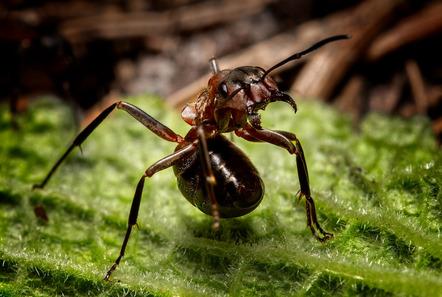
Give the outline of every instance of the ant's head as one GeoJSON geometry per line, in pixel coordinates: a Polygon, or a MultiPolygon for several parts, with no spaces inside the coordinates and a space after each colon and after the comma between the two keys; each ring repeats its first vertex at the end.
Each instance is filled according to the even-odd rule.
{"type": "Polygon", "coordinates": [[[290,104],[296,112],[297,109],[296,104],[291,97],[279,91],[277,84],[270,76],[267,76],[265,70],[259,67],[247,66],[242,66],[229,71],[223,71],[214,91],[215,103],[215,115],[218,123],[224,121],[226,125],[234,126],[234,128],[242,127],[247,119],[255,127],[260,127],[260,116],[257,112],[264,109],[270,102],[279,101],[284,101],[290,104]]]}
{"type": "Polygon", "coordinates": [[[260,128],[260,116],[257,112],[264,109],[270,102],[281,101],[288,103],[296,113],[297,109],[295,101],[288,95],[279,91],[277,84],[268,74],[272,71],[293,60],[299,59],[304,55],[311,52],[328,43],[338,40],[351,38],[351,36],[345,35],[338,35],[323,40],[313,45],[309,48],[293,55],[271,67],[266,71],[260,67],[246,66],[239,67],[232,70],[220,70],[214,57],[210,61],[214,75],[209,83],[209,93],[213,94],[215,101],[215,118],[222,131],[244,126],[246,119],[256,128],[260,128]]]}

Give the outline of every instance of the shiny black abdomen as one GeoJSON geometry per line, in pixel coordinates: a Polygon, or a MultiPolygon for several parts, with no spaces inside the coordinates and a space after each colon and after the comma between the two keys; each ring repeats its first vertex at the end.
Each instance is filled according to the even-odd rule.
{"type": "MultiPolygon", "coordinates": [[[[211,164],[216,181],[214,189],[218,208],[221,218],[239,217],[253,211],[260,203],[264,194],[264,184],[256,169],[246,155],[230,141],[222,135],[218,134],[214,138],[208,139],[208,148],[211,164]]],[[[211,201],[206,192],[199,154],[198,150],[195,153],[173,167],[177,180],[179,189],[186,199],[192,204],[208,215],[212,215],[211,201]]]]}

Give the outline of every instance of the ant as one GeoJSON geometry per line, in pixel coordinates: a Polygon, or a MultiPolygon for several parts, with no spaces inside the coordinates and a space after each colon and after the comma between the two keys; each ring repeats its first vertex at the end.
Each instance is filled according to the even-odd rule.
{"type": "Polygon", "coordinates": [[[32,188],[43,188],[56,170],[74,148],[81,145],[85,140],[115,108],[124,110],[162,139],[177,143],[175,151],[147,168],[137,185],[129,214],[127,231],[118,257],[103,279],[107,282],[124,255],[133,226],[137,225],[137,220],[145,179],[166,168],[173,167],[179,189],[185,198],[204,213],[213,217],[213,229],[218,231],[220,218],[240,217],[251,212],[261,203],[264,193],[264,184],[257,170],[247,156],[228,139],[222,133],[233,132],[239,137],[252,142],[267,142],[286,149],[291,155],[295,155],[300,186],[299,203],[304,196],[306,200],[307,225],[313,234],[321,243],[331,239],[334,235],[323,230],[318,222],[314,203],[310,189],[307,167],[302,146],[294,133],[284,131],[262,129],[259,111],[264,109],[270,102],[281,101],[287,103],[297,112],[296,102],[288,95],[280,91],[276,83],[268,74],[275,69],[285,64],[317,49],[330,42],[351,38],[347,35],[338,35],[319,41],[307,49],[293,55],[271,67],[266,71],[260,67],[244,66],[229,70],[220,70],[215,58],[209,60],[213,75],[209,80],[207,89],[200,94],[196,102],[187,104],[183,107],[181,116],[191,127],[186,136],[182,137],[134,105],[123,101],[112,104],[99,115],[75,138],[70,146],[51,169],[41,184],[36,185],[32,188]]]}

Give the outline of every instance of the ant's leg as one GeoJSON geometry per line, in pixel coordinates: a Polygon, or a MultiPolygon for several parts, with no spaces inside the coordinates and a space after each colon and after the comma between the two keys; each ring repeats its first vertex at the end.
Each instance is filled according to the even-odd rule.
{"type": "Polygon", "coordinates": [[[301,193],[299,197],[299,203],[304,195],[306,199],[307,223],[311,230],[313,234],[319,241],[323,242],[332,238],[334,235],[333,233],[325,232],[321,227],[317,219],[315,205],[312,197],[311,196],[307,166],[302,147],[299,141],[294,134],[292,134],[293,138],[289,138],[296,142],[297,158],[296,157],[299,181],[301,186],[301,193]],[[324,237],[320,238],[313,229],[312,222],[324,237]]]}
{"type": "Polygon", "coordinates": [[[62,156],[60,158],[54,165],[49,172],[41,184],[35,185],[34,184],[33,189],[38,188],[43,188],[56,170],[74,148],[81,145],[85,140],[116,107],[126,111],[158,136],[168,141],[175,142],[182,142],[183,138],[161,123],[137,107],[129,103],[121,101],[111,105],[99,115],[82,131],[78,135],[62,156]]]}
{"type": "Polygon", "coordinates": [[[303,150],[301,145],[295,134],[289,132],[268,130],[262,129],[258,130],[250,125],[246,125],[244,128],[249,134],[258,139],[285,148],[291,154],[296,154],[296,159],[299,182],[301,189],[299,198],[299,202],[304,196],[306,200],[307,224],[313,234],[319,241],[323,242],[330,239],[334,236],[333,233],[325,232],[321,227],[317,219],[315,206],[310,190],[308,172],[303,150]],[[322,238],[317,234],[314,225],[323,236],[322,238]],[[291,142],[296,141],[296,146],[291,142]]]}
{"type": "Polygon", "coordinates": [[[137,221],[140,205],[145,179],[146,177],[150,178],[156,173],[173,165],[178,162],[184,157],[194,152],[196,148],[193,144],[189,144],[181,149],[166,157],[158,161],[147,169],[143,175],[138,183],[134,196],[131,207],[128,220],[128,226],[126,234],[118,257],[113,265],[109,270],[104,278],[105,281],[109,281],[109,279],[112,273],[116,268],[120,262],[121,258],[124,256],[127,245],[131,232],[133,226],[137,225],[137,221]]]}
{"type": "Polygon", "coordinates": [[[212,214],[214,221],[212,227],[213,230],[219,230],[219,218],[220,218],[215,195],[214,188],[216,182],[211,165],[210,157],[209,156],[206,138],[205,132],[203,126],[199,126],[197,131],[198,137],[198,147],[200,155],[201,163],[202,163],[203,175],[205,179],[205,183],[206,191],[211,200],[212,206],[212,214]]]}
{"type": "Polygon", "coordinates": [[[236,129],[235,132],[236,136],[240,137],[250,142],[262,142],[262,140],[256,138],[249,134],[246,130],[242,129],[236,129]]]}

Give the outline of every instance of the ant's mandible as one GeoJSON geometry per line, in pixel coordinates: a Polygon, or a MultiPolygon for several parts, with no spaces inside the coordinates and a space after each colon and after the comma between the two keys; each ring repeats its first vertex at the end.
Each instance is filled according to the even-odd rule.
{"type": "Polygon", "coordinates": [[[239,137],[251,142],[266,142],[285,148],[290,154],[295,155],[300,186],[299,200],[306,198],[307,225],[318,240],[323,242],[332,238],[334,234],[323,231],[317,219],[314,202],[311,196],[307,167],[302,147],[295,134],[283,131],[269,130],[262,128],[258,111],[263,110],[270,102],[281,101],[287,103],[297,112],[296,102],[288,95],[279,91],[275,81],[267,75],[275,69],[312,51],[330,42],[351,38],[347,35],[338,35],[323,40],[302,51],[291,56],[270,68],[266,71],[260,67],[244,66],[229,70],[220,71],[214,58],[209,61],[214,75],[209,80],[207,89],[200,94],[196,102],[185,105],[182,111],[182,119],[192,127],[186,136],[182,137],[134,105],[123,101],[115,103],[106,109],[96,118],[76,137],[71,145],[55,164],[41,184],[34,185],[34,188],[43,188],[59,166],[76,146],[80,146],[83,142],[106,117],[116,108],[124,110],[158,136],[168,141],[178,143],[174,152],[153,164],[145,171],[136,188],[128,219],[128,228],[118,257],[103,280],[108,280],[124,255],[132,228],[136,225],[145,179],[152,177],[155,173],[172,166],[181,192],[188,201],[206,214],[213,216],[213,229],[219,229],[219,219],[243,216],[254,210],[261,203],[264,193],[264,184],[256,169],[247,156],[222,134],[232,131],[239,137]]]}

